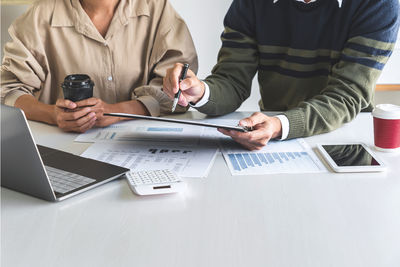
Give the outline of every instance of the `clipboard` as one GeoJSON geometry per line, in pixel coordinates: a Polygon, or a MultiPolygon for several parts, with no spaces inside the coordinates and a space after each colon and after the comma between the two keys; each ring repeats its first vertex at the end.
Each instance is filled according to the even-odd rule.
{"type": "Polygon", "coordinates": [[[125,118],[138,119],[166,122],[183,124],[187,124],[197,126],[209,127],[216,128],[220,128],[228,130],[233,130],[241,132],[247,132],[252,131],[252,128],[241,126],[234,126],[215,124],[210,123],[200,122],[189,120],[183,120],[167,118],[157,117],[146,116],[133,114],[121,113],[104,113],[104,116],[121,117],[125,118]]]}

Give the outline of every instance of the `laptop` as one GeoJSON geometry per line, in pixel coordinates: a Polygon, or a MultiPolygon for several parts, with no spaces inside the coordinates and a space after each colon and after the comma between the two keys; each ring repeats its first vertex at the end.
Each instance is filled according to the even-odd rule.
{"type": "Polygon", "coordinates": [[[60,201],[81,193],[118,178],[130,170],[129,169],[82,157],[69,153],[36,144],[33,137],[25,116],[22,110],[17,108],[1,105],[1,186],[36,197],[50,201],[60,201]]]}

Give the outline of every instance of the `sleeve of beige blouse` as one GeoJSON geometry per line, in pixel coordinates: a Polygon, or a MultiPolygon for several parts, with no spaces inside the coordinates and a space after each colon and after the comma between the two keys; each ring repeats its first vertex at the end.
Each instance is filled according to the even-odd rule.
{"type": "MultiPolygon", "coordinates": [[[[178,62],[185,63],[189,63],[191,70],[197,73],[198,65],[197,55],[191,35],[184,21],[179,16],[170,4],[167,1],[160,19],[160,26],[155,38],[153,50],[150,60],[150,64],[149,68],[151,72],[149,77],[151,77],[148,84],[134,89],[133,93],[135,98],[144,104],[152,116],[157,116],[171,114],[171,109],[173,101],[162,91],[163,78],[166,74],[166,70],[178,62]]],[[[189,108],[178,106],[174,113],[184,113],[189,108]]]]}
{"type": "Polygon", "coordinates": [[[44,53],[39,52],[43,49],[43,43],[39,40],[40,36],[35,13],[32,9],[18,19],[10,26],[9,31],[12,41],[6,44],[4,50],[4,56],[1,68],[1,103],[6,105],[13,106],[18,97],[26,94],[33,95],[39,92],[43,81],[45,80],[46,74],[45,59],[41,64],[36,58],[43,58],[44,53]]]}

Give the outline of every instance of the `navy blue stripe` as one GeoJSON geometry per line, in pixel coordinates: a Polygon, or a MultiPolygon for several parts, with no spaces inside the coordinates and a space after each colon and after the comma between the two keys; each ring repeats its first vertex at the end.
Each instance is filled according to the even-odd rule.
{"type": "Polygon", "coordinates": [[[375,61],[370,59],[362,58],[351,57],[343,54],[342,56],[342,60],[349,62],[356,63],[372,68],[376,69],[381,70],[383,69],[385,64],[381,63],[375,61]]]}
{"type": "Polygon", "coordinates": [[[366,53],[373,56],[384,56],[389,57],[392,53],[392,51],[390,50],[383,50],[367,46],[362,45],[355,43],[351,43],[351,42],[346,45],[346,47],[347,47],[360,52],[366,53]]]}
{"type": "Polygon", "coordinates": [[[257,49],[257,45],[253,44],[245,43],[240,43],[228,41],[223,41],[222,43],[223,47],[234,48],[246,48],[257,49]]]}
{"type": "Polygon", "coordinates": [[[339,61],[339,58],[332,58],[328,56],[318,56],[309,58],[297,56],[291,56],[284,53],[278,53],[280,54],[274,53],[260,53],[260,58],[263,59],[280,59],[284,60],[288,62],[303,64],[314,64],[318,63],[327,62],[333,65],[339,61]]]}
{"type": "Polygon", "coordinates": [[[317,7],[301,4],[300,6],[305,6],[307,10],[300,9],[294,5],[295,1],[279,1],[275,3],[271,0],[234,0],[224,20],[224,25],[256,40],[259,44],[268,45],[286,45],[293,48],[306,49],[326,48],[338,51],[342,50],[349,37],[359,36],[384,42],[392,42],[396,40],[397,33],[399,26],[399,0],[374,1],[356,0],[343,1],[343,8],[338,8],[338,1],[315,1],[317,7]],[[294,18],[301,18],[301,28],[299,24],[299,20],[294,18]]]}
{"type": "Polygon", "coordinates": [[[276,72],[283,75],[290,76],[298,78],[308,78],[318,76],[326,76],[330,74],[330,71],[327,69],[320,69],[312,71],[305,71],[303,72],[291,70],[277,66],[271,66],[259,65],[259,70],[276,72]]]}
{"type": "Polygon", "coordinates": [[[221,35],[221,38],[232,39],[244,39],[244,37],[241,33],[237,32],[233,32],[225,33],[224,31],[221,35]]]}

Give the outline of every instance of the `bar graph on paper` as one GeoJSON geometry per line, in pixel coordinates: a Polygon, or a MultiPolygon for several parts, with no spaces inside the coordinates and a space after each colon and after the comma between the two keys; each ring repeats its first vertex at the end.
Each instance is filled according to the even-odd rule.
{"type": "Polygon", "coordinates": [[[268,174],[291,173],[311,173],[324,172],[327,170],[322,163],[304,140],[305,139],[297,139],[283,142],[271,141],[266,147],[260,151],[255,152],[247,151],[231,143],[224,144],[222,151],[226,162],[233,176],[234,175],[257,175],[268,174]]]}

